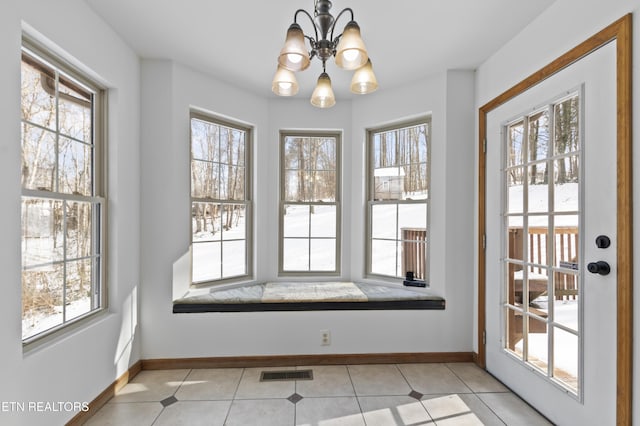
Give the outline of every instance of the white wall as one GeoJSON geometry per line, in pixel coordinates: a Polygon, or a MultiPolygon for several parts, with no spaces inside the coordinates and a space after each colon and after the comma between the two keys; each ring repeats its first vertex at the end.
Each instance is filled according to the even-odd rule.
{"type": "Polygon", "coordinates": [[[452,244],[469,236],[461,234],[466,227],[445,220],[445,208],[463,208],[463,220],[468,221],[468,232],[472,233],[471,197],[446,200],[445,193],[467,186],[474,156],[468,155],[462,160],[452,158],[473,138],[473,72],[452,72],[394,91],[377,93],[351,102],[342,100],[329,110],[318,110],[309,105],[308,99],[264,99],[171,62],[144,60],[142,67],[142,203],[144,207],[142,223],[142,298],[143,358],[206,357],[241,355],[471,351],[471,300],[463,296],[472,293],[471,274],[454,265],[446,265],[443,247],[456,252],[459,259],[472,260],[472,245],[458,251],[452,244]],[[362,279],[364,235],[363,161],[365,128],[429,112],[434,115],[433,180],[433,227],[432,276],[435,292],[448,297],[446,311],[283,312],[180,314],[171,314],[172,285],[188,283],[187,273],[173,274],[172,265],[181,264],[188,254],[189,236],[189,166],[188,115],[191,106],[255,125],[254,155],[255,169],[254,183],[256,251],[256,281],[277,280],[277,253],[279,129],[343,129],[343,279],[362,279]],[[320,347],[320,329],[332,330],[332,346],[320,347]],[[449,125],[445,118],[448,110],[456,122],[449,125]],[[454,166],[464,171],[457,175],[454,166]]]}
{"type": "MultiPolygon", "coordinates": [[[[0,249],[0,268],[3,272],[3,289],[0,305],[3,320],[0,324],[1,369],[0,400],[22,402],[91,401],[140,357],[139,328],[137,322],[137,293],[139,273],[139,62],[137,57],[82,0],[5,0],[0,7],[0,80],[2,87],[0,99],[0,125],[3,135],[0,139],[0,198],[0,220],[4,225],[0,249]],[[72,62],[86,66],[98,80],[109,88],[109,169],[108,190],[110,218],[108,260],[109,290],[109,312],[90,324],[27,353],[23,353],[21,340],[20,165],[20,54],[22,26],[32,35],[72,62]]],[[[0,412],[0,424],[61,424],[75,416],[74,412],[22,413],[0,412]]]]}
{"type": "MultiPolygon", "coordinates": [[[[640,58],[640,0],[612,0],[604,2],[596,0],[558,0],[518,35],[477,69],[476,90],[476,107],[478,108],[515,84],[623,16],[630,12],[634,13],[633,55],[634,59],[633,105],[635,124],[640,110],[640,84],[637,78],[640,58]]],[[[640,348],[637,343],[640,337],[640,316],[636,310],[634,331],[634,390],[634,416],[636,424],[640,415],[640,396],[637,391],[640,384],[640,348]]],[[[637,284],[640,268],[640,211],[636,205],[634,216],[634,257],[635,281],[637,284]]],[[[640,175],[634,172],[634,199],[640,200],[640,175]]],[[[633,169],[640,170],[640,150],[633,149],[633,169]]],[[[640,146],[640,132],[634,131],[634,147],[640,146]]],[[[634,306],[639,306],[640,292],[636,291],[634,306]]],[[[474,338],[474,348],[478,347],[474,338]]]]}

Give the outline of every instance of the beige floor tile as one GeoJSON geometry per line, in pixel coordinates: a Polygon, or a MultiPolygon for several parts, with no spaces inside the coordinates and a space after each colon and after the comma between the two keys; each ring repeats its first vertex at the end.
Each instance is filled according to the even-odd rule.
{"type": "Polygon", "coordinates": [[[488,408],[486,404],[475,394],[459,394],[459,396],[465,403],[474,413],[482,422],[485,426],[502,426],[504,424],[492,410],[488,408]]]}
{"type": "Polygon", "coordinates": [[[122,388],[113,399],[112,402],[129,402],[160,401],[173,395],[180,386],[190,370],[186,369],[174,370],[148,370],[142,371],[129,383],[122,388]]]}
{"type": "Polygon", "coordinates": [[[296,368],[287,366],[286,368],[249,368],[245,369],[238,387],[235,398],[240,399],[282,398],[287,398],[295,392],[295,381],[284,381],[260,382],[260,375],[262,371],[285,370],[292,370],[296,368]]]}
{"type": "Polygon", "coordinates": [[[408,395],[411,389],[398,369],[395,365],[350,365],[348,368],[357,396],[363,396],[400,395],[404,396],[408,395]]]}
{"type": "Polygon", "coordinates": [[[444,364],[433,363],[429,364],[400,364],[398,367],[413,389],[421,393],[426,394],[466,393],[471,393],[471,390],[444,364]]]}
{"type": "Polygon", "coordinates": [[[488,426],[511,425],[533,426],[550,424],[545,418],[487,373],[470,363],[449,364],[398,364],[297,367],[299,369],[313,369],[314,380],[259,382],[260,372],[270,370],[292,370],[296,367],[272,368],[169,370],[146,370],[139,374],[89,420],[88,425],[118,425],[155,426],[198,425],[287,426],[295,424],[309,426],[387,425],[391,426],[426,425],[449,426],[483,424],[488,426]],[[303,397],[296,404],[286,399],[295,393],[303,397]],[[175,398],[165,401],[164,409],[160,402],[175,394],[175,398]]]}
{"type": "Polygon", "coordinates": [[[166,407],[152,426],[223,426],[230,408],[231,401],[179,401],[166,407]]]}
{"type": "Polygon", "coordinates": [[[164,407],[158,402],[135,402],[133,403],[109,403],[104,406],[84,424],[88,426],[151,426],[164,407]]]}
{"type": "Polygon", "coordinates": [[[428,395],[421,401],[437,425],[445,424],[448,425],[459,425],[482,426],[483,424],[473,411],[458,394],[449,394],[445,395],[428,395]]]}
{"type": "Polygon", "coordinates": [[[446,365],[475,393],[490,392],[494,393],[499,392],[509,392],[509,389],[484,370],[472,363],[450,363],[446,365]]]}
{"type": "Polygon", "coordinates": [[[370,396],[368,397],[358,397],[361,409],[367,426],[385,426],[396,425],[400,426],[409,425],[434,425],[429,415],[421,402],[413,398],[405,396],[370,396]]]}
{"type": "Polygon", "coordinates": [[[305,398],[296,404],[296,426],[364,426],[365,422],[356,397],[331,397],[329,398],[305,398]]]}
{"type": "Polygon", "coordinates": [[[302,380],[296,381],[296,392],[304,397],[350,396],[355,396],[355,392],[346,366],[310,366],[306,367],[298,367],[298,369],[311,369],[313,372],[313,380],[302,380]]]}
{"type": "Polygon", "coordinates": [[[181,401],[188,400],[231,400],[234,396],[239,384],[243,369],[239,368],[230,368],[228,369],[195,369],[191,371],[184,381],[175,395],[177,399],[181,401]]]}
{"type": "Polygon", "coordinates": [[[422,400],[422,403],[438,426],[444,425],[449,426],[483,425],[490,426],[501,426],[504,424],[475,394],[447,394],[443,395],[425,395],[422,400]]]}
{"type": "Polygon", "coordinates": [[[261,399],[259,400],[235,400],[232,402],[225,426],[284,426],[293,425],[295,413],[295,405],[286,399],[261,399]]]}
{"type": "Polygon", "coordinates": [[[484,393],[477,395],[503,422],[510,426],[527,426],[552,425],[544,417],[513,393],[484,393]]]}

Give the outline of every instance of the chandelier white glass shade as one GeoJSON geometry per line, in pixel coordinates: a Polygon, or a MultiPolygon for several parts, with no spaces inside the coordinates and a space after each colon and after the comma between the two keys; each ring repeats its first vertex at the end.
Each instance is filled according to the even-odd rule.
{"type": "Polygon", "coordinates": [[[310,55],[306,48],[304,40],[304,34],[300,26],[296,22],[288,29],[284,47],[282,49],[278,59],[279,65],[291,71],[300,71],[306,69],[310,64],[310,55]]]}
{"type": "Polygon", "coordinates": [[[272,87],[272,91],[276,94],[280,96],[292,96],[298,93],[299,87],[297,81],[293,72],[279,65],[273,80],[272,87]]]}
{"type": "Polygon", "coordinates": [[[327,108],[335,105],[335,97],[332,90],[330,77],[326,72],[326,61],[333,56],[337,66],[346,70],[355,70],[351,84],[351,92],[359,94],[366,94],[375,91],[378,86],[366,48],[360,34],[360,28],[353,18],[353,11],[349,8],[345,8],[334,18],[329,11],[332,5],[330,0],[315,0],[314,17],[301,8],[294,13],[294,21],[288,29],[284,45],[278,58],[278,67],[272,83],[272,91],[279,96],[292,96],[296,94],[299,88],[294,73],[307,69],[310,65],[312,58],[316,57],[322,61],[323,71],[319,77],[318,82],[311,99],[312,105],[322,108],[327,108]],[[297,20],[299,12],[306,15],[312,23],[315,37],[305,35],[297,20]],[[342,33],[334,37],[334,30],[337,22],[344,13],[350,13],[351,19],[344,28],[342,33]],[[305,39],[309,44],[308,48],[305,39]]]}
{"type": "Polygon", "coordinates": [[[377,80],[373,72],[372,65],[369,59],[366,64],[355,71],[352,79],[350,88],[351,92],[359,94],[365,94],[370,93],[376,90],[378,86],[377,80]]]}
{"type": "Polygon", "coordinates": [[[368,55],[363,41],[360,34],[360,29],[357,23],[352,20],[346,25],[338,44],[336,48],[335,59],[337,65],[341,68],[348,70],[354,70],[366,64],[368,59],[368,55]]]}
{"type": "Polygon", "coordinates": [[[336,102],[334,94],[332,89],[331,82],[330,78],[326,72],[323,72],[318,79],[317,85],[313,92],[311,99],[311,104],[317,107],[321,108],[325,108],[332,107],[336,102]]]}

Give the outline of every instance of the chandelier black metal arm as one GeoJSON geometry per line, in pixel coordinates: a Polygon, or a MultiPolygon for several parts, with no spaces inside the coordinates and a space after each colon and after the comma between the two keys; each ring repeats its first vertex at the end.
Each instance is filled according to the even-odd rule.
{"type": "Polygon", "coordinates": [[[302,9],[299,9],[295,12],[294,17],[294,23],[299,25],[297,21],[298,14],[302,12],[303,13],[308,17],[312,24],[315,32],[315,39],[312,37],[306,35],[303,37],[308,38],[310,42],[315,43],[315,41],[319,39],[318,34],[318,30],[313,19],[313,18],[306,10],[302,9]]]}
{"type": "Polygon", "coordinates": [[[334,37],[334,32],[336,25],[344,13],[350,13],[350,22],[354,22],[354,11],[350,8],[345,8],[334,18],[329,11],[331,7],[331,2],[327,0],[319,0],[315,2],[315,19],[310,13],[303,9],[298,9],[294,14],[294,24],[299,26],[298,19],[298,14],[301,13],[308,17],[314,29],[315,38],[305,34],[304,37],[309,41],[311,48],[309,52],[310,59],[316,56],[324,62],[331,56],[335,56],[336,52],[336,47],[340,40],[342,33],[334,37]],[[319,31],[322,34],[322,38],[319,37],[319,31]]]}
{"type": "Polygon", "coordinates": [[[334,21],[333,25],[331,29],[331,39],[335,41],[336,45],[338,43],[340,38],[342,35],[342,33],[338,35],[335,39],[333,37],[334,30],[336,25],[343,13],[348,12],[346,11],[350,12],[351,16],[350,22],[355,20],[354,19],[354,14],[352,9],[350,8],[345,8],[337,15],[334,21]]]}

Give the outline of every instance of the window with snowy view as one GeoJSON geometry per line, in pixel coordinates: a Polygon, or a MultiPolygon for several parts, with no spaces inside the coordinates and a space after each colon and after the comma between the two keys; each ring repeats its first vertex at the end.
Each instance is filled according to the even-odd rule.
{"type": "Polygon", "coordinates": [[[251,129],[237,124],[221,120],[202,114],[191,112],[191,223],[192,245],[192,282],[196,284],[211,282],[222,282],[244,278],[251,276],[250,187],[249,149],[251,138],[251,129]]]}
{"type": "Polygon", "coordinates": [[[104,206],[102,138],[100,129],[104,121],[101,110],[104,94],[98,86],[79,73],[62,64],[54,57],[27,44],[23,47],[21,67],[21,90],[22,250],[22,339],[26,343],[61,329],[104,308],[103,293],[104,257],[102,247],[104,206]]]}
{"type": "Polygon", "coordinates": [[[340,133],[329,133],[281,132],[281,164],[280,209],[280,273],[285,275],[289,273],[338,274],[340,270],[339,247],[340,223],[340,133]]]}
{"type": "Polygon", "coordinates": [[[415,279],[426,280],[428,275],[427,267],[428,247],[428,212],[429,208],[431,122],[430,117],[411,122],[368,131],[368,151],[367,260],[367,275],[385,278],[398,278],[405,277],[407,272],[412,272],[415,279]]]}

